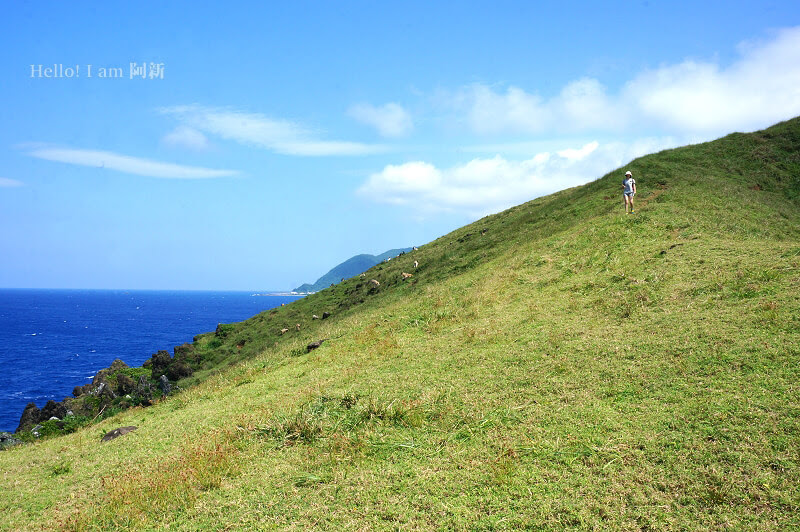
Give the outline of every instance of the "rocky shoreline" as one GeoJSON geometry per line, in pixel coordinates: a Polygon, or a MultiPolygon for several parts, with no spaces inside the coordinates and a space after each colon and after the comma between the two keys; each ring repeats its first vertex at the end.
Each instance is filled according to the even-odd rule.
{"type": "Polygon", "coordinates": [[[29,403],[23,410],[18,427],[14,433],[0,432],[0,450],[22,443],[35,440],[42,437],[73,432],[78,428],[132,407],[139,406],[146,407],[176,390],[175,382],[193,374],[192,364],[196,362],[195,345],[186,343],[175,347],[172,356],[165,350],[158,351],[140,367],[130,367],[120,359],[115,359],[110,366],[97,372],[91,383],[73,388],[73,397],[67,397],[58,402],[50,400],[41,409],[34,403],[29,403]]]}

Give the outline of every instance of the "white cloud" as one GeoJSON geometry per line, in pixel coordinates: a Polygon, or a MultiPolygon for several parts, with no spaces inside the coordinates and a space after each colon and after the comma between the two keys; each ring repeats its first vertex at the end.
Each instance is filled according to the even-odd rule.
{"type": "Polygon", "coordinates": [[[623,101],[629,101],[639,116],[677,130],[721,133],[737,129],[750,130],[759,128],[800,114],[800,27],[778,31],[770,42],[742,44],[739,48],[741,58],[725,69],[715,63],[690,61],[642,73],[628,83],[621,95],[623,101]]]}
{"type": "Polygon", "coordinates": [[[18,187],[23,186],[23,183],[19,181],[13,179],[0,177],[0,188],[4,187],[9,188],[14,187],[18,187]]]}
{"type": "Polygon", "coordinates": [[[276,152],[289,155],[306,156],[354,156],[365,155],[382,152],[386,150],[385,146],[372,145],[368,145],[360,143],[343,141],[297,140],[299,141],[285,141],[271,146],[276,152]]]}
{"type": "Polygon", "coordinates": [[[430,163],[419,161],[387,166],[380,172],[371,175],[357,191],[359,195],[375,202],[406,206],[417,212],[461,212],[475,217],[497,212],[537,197],[589,182],[639,156],[678,145],[673,138],[643,139],[632,144],[612,143],[602,145],[595,141],[578,148],[567,148],[553,153],[543,152],[524,160],[508,160],[498,155],[492,158],[476,158],[466,163],[441,170],[430,163]]]}
{"type": "Polygon", "coordinates": [[[379,134],[385,137],[400,137],[409,133],[413,128],[413,122],[409,113],[401,106],[395,103],[389,103],[379,107],[364,103],[352,105],[348,111],[350,116],[360,122],[374,127],[378,130],[379,134]]]}
{"type": "Polygon", "coordinates": [[[114,170],[125,173],[151,177],[179,179],[201,179],[225,177],[237,175],[238,171],[230,170],[219,170],[161,162],[103,151],[67,148],[47,147],[39,147],[28,151],[28,155],[42,159],[78,165],[114,170]]]}
{"type": "Polygon", "coordinates": [[[589,143],[578,149],[570,148],[559,151],[556,153],[562,158],[579,161],[587,157],[598,148],[599,144],[597,141],[589,143]]]}
{"type": "Polygon", "coordinates": [[[585,132],[611,132],[634,128],[655,127],[673,134],[721,134],[736,130],[754,130],[800,114],[800,26],[776,32],[770,41],[745,43],[739,46],[740,57],[730,65],[723,66],[716,62],[686,61],[639,73],[622,86],[618,93],[609,95],[607,89],[597,79],[585,78],[570,82],[556,95],[548,99],[515,86],[510,86],[503,90],[480,84],[471,85],[444,96],[448,107],[456,111],[475,133],[487,135],[506,133],[543,134],[585,132]]]}
{"type": "Polygon", "coordinates": [[[539,134],[548,132],[569,133],[580,131],[618,129],[624,124],[627,112],[606,95],[606,90],[597,80],[585,78],[570,83],[555,97],[547,101],[535,94],[531,94],[518,87],[510,86],[504,92],[498,92],[485,85],[475,84],[460,90],[451,100],[451,105],[466,113],[467,121],[472,130],[479,134],[516,133],[539,134]]]}
{"type": "Polygon", "coordinates": [[[311,131],[296,123],[284,120],[276,120],[257,113],[247,113],[235,110],[204,107],[197,105],[162,107],[159,112],[177,117],[185,126],[243,144],[265,148],[282,154],[308,156],[353,155],[362,155],[384,151],[384,146],[362,144],[354,142],[321,140],[311,131]]]}
{"type": "Polygon", "coordinates": [[[208,149],[210,144],[207,138],[202,132],[190,127],[181,125],[177,127],[162,138],[163,143],[173,147],[185,148],[196,151],[204,151],[208,149]]]}
{"type": "Polygon", "coordinates": [[[475,84],[461,92],[456,98],[456,106],[468,106],[468,121],[474,131],[481,134],[497,133],[506,131],[532,133],[538,133],[548,129],[553,121],[551,113],[539,96],[530,94],[519,88],[513,86],[508,88],[505,94],[498,94],[485,85],[475,84]]]}

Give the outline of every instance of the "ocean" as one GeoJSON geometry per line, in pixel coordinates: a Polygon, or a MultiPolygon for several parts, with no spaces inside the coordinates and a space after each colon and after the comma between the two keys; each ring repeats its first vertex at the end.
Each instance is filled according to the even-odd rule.
{"type": "Polygon", "coordinates": [[[72,394],[73,387],[89,383],[97,371],[107,367],[118,357],[130,366],[139,366],[158,350],[171,350],[176,346],[191,341],[196,334],[214,331],[218,323],[230,323],[244,320],[264,311],[295,300],[301,296],[275,295],[260,296],[249,292],[80,290],[52,290],[0,289],[0,431],[14,432],[24,408],[31,401],[41,408],[50,399],[58,401],[72,394]]]}

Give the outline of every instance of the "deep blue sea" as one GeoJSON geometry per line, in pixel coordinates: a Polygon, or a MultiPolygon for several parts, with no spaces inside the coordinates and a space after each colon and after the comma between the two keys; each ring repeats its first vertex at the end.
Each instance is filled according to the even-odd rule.
{"type": "Polygon", "coordinates": [[[44,290],[0,289],[0,431],[14,432],[26,403],[35,402],[40,408],[50,399],[58,401],[72,394],[73,387],[90,382],[96,371],[108,367],[115,358],[120,358],[130,366],[139,366],[159,349],[171,351],[175,346],[191,341],[195,335],[216,330],[217,323],[232,323],[252,317],[262,311],[296,300],[300,296],[258,296],[248,292],[127,291],[103,290],[44,290]]]}

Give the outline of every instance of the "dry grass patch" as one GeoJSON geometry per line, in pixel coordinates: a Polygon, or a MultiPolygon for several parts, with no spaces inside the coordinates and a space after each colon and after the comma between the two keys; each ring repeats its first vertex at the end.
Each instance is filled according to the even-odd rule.
{"type": "Polygon", "coordinates": [[[203,441],[199,442],[187,440],[175,455],[163,457],[138,469],[132,469],[103,476],[100,480],[99,491],[96,496],[59,524],[64,529],[77,531],[95,529],[145,528],[162,522],[190,509],[198,500],[203,492],[219,488],[225,478],[238,474],[241,463],[238,459],[240,451],[236,435],[231,431],[216,431],[203,436],[203,441]]]}

